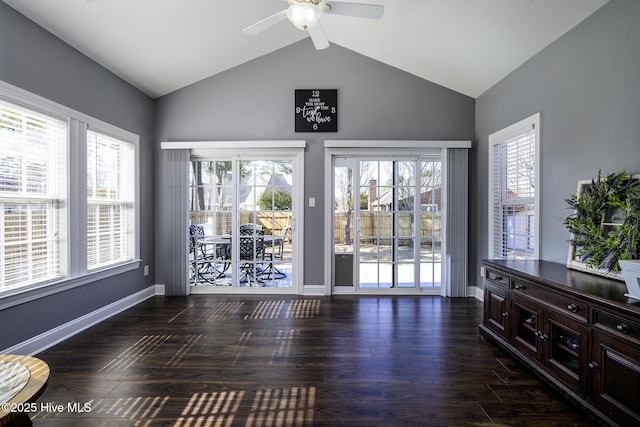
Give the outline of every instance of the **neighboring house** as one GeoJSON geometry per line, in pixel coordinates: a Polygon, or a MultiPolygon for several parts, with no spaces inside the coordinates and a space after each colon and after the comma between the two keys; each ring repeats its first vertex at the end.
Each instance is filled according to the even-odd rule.
{"type": "MultiPolygon", "coordinates": [[[[436,212],[441,210],[440,207],[442,206],[441,197],[441,188],[434,189],[425,191],[420,194],[420,203],[422,212],[436,212]]],[[[391,210],[393,195],[391,190],[387,190],[370,202],[370,210],[377,211],[387,211],[391,210]]],[[[409,210],[413,209],[414,199],[411,195],[407,197],[400,197],[398,200],[399,210],[409,210]]]]}
{"type": "Polygon", "coordinates": [[[292,187],[283,175],[279,174],[257,174],[248,176],[242,178],[238,196],[240,209],[244,211],[248,211],[261,210],[258,206],[258,201],[264,192],[279,189],[291,195],[292,187]]]}

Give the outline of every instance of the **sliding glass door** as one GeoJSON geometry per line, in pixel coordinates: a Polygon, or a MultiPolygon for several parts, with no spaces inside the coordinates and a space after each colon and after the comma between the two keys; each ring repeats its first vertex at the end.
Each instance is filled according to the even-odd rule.
{"type": "Polygon", "coordinates": [[[353,285],[356,292],[376,291],[399,292],[422,291],[426,288],[439,290],[442,279],[442,266],[441,247],[442,237],[441,216],[443,208],[442,189],[442,168],[439,156],[401,159],[354,157],[334,158],[334,165],[334,276],[334,284],[341,287],[353,285]],[[352,280],[343,280],[346,274],[352,280]]]}
{"type": "Polygon", "coordinates": [[[192,293],[236,292],[297,292],[295,222],[298,203],[297,162],[295,157],[285,156],[253,158],[247,155],[231,159],[192,157],[189,184],[189,282],[192,293]]]}

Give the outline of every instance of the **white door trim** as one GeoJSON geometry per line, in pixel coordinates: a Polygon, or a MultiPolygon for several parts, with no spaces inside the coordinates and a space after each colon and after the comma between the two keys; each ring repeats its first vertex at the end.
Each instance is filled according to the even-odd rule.
{"type": "MultiPolygon", "coordinates": [[[[303,238],[304,224],[304,153],[305,141],[205,141],[197,142],[162,142],[162,149],[191,149],[191,158],[216,160],[220,159],[234,161],[239,159],[260,160],[267,158],[287,158],[293,162],[293,186],[292,227],[291,231],[292,241],[296,242],[293,247],[292,288],[251,288],[251,294],[270,293],[294,294],[304,295],[304,242],[303,238]]],[[[233,287],[216,287],[216,291],[223,293],[237,293],[240,288],[233,287]]],[[[187,294],[206,293],[201,291],[205,288],[196,288],[187,283],[187,294]]]]}
{"type": "MultiPolygon", "coordinates": [[[[324,144],[325,150],[325,195],[332,200],[333,194],[333,158],[342,156],[349,157],[355,157],[385,155],[391,158],[398,157],[404,158],[409,155],[428,155],[441,154],[447,148],[471,148],[471,141],[404,141],[386,140],[382,141],[376,140],[326,140],[324,144]]],[[[331,202],[325,203],[324,222],[325,226],[324,241],[324,295],[331,295],[335,290],[332,285],[332,269],[333,261],[332,257],[333,237],[333,207],[331,202]]],[[[352,294],[356,292],[357,287],[355,283],[346,293],[352,294]]],[[[435,294],[440,295],[444,286],[444,282],[435,294]]],[[[429,289],[419,292],[425,295],[431,294],[429,289]]],[[[444,258],[442,264],[444,270],[446,264],[444,258]]],[[[443,169],[445,161],[443,158],[443,169]]],[[[447,273],[443,270],[443,275],[447,273]]]]}

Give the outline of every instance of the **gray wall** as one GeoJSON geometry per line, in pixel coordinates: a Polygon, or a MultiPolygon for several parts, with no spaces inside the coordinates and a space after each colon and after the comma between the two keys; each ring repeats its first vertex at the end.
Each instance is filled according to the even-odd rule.
{"type": "MultiPolygon", "coordinates": [[[[305,157],[305,198],[316,197],[316,208],[305,207],[304,249],[305,253],[305,285],[323,285],[324,248],[316,243],[323,241],[324,225],[324,152],[323,143],[325,139],[427,139],[472,140],[474,135],[474,100],[468,97],[335,45],[323,51],[316,51],[308,38],[287,47],[185,88],[159,99],[157,106],[156,141],[209,140],[303,139],[307,141],[305,157]],[[325,89],[338,88],[338,133],[294,133],[294,89],[325,89]]],[[[163,235],[164,226],[159,219],[157,226],[158,246],[171,244],[170,239],[163,235]]],[[[158,283],[164,283],[164,273],[158,268],[158,283]]]]}
{"type": "Polygon", "coordinates": [[[577,180],[596,177],[599,169],[606,173],[623,170],[633,173],[640,172],[640,27],[640,3],[636,0],[612,0],[606,5],[478,98],[476,102],[476,146],[472,158],[472,166],[471,199],[472,213],[470,227],[470,284],[480,284],[478,259],[487,257],[487,229],[488,135],[539,111],[541,115],[541,259],[566,263],[569,234],[561,222],[570,212],[563,201],[576,191],[577,180]]]}
{"type": "MultiPolygon", "coordinates": [[[[164,171],[153,169],[160,156],[159,142],[169,140],[305,139],[308,143],[305,166],[305,197],[317,197],[317,208],[305,208],[305,284],[323,284],[323,247],[310,243],[322,240],[324,199],[323,140],[328,139],[430,139],[475,140],[470,159],[470,285],[479,285],[479,259],[487,256],[487,141],[488,135],[538,111],[542,113],[541,155],[542,175],[542,209],[541,258],[565,263],[568,235],[561,222],[567,214],[563,200],[575,190],[577,180],[594,176],[599,168],[606,172],[624,169],[640,173],[640,86],[637,81],[640,74],[640,3],[635,0],[611,0],[607,5],[478,98],[474,100],[335,45],[324,51],[316,51],[307,39],[159,99],[154,121],[154,101],[0,2],[0,79],[141,135],[142,229],[142,265],[149,264],[154,272],[155,246],[174,245],[162,235],[162,223],[154,230],[155,193],[164,191],[156,183],[164,171]],[[332,134],[296,134],[293,130],[293,96],[295,88],[337,88],[339,92],[339,132],[332,134]]],[[[0,348],[5,348],[154,284],[165,281],[161,267],[145,279],[140,270],[16,307],[0,311],[0,324],[9,326],[0,337],[0,348]]]]}
{"type": "Polygon", "coordinates": [[[0,336],[0,349],[4,349],[125,297],[154,284],[154,275],[143,277],[142,266],[149,263],[152,272],[154,263],[153,128],[154,101],[148,97],[16,12],[4,3],[0,2],[0,79],[11,84],[109,123],[140,135],[142,208],[141,253],[142,261],[140,269],[105,280],[0,311],[0,323],[3,327],[0,336]]]}

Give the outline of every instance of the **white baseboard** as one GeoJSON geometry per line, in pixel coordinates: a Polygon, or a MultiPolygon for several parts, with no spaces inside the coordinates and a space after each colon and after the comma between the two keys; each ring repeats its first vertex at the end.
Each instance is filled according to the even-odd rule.
{"type": "Polygon", "coordinates": [[[59,343],[72,336],[123,311],[140,303],[145,300],[157,295],[157,287],[154,285],[94,311],[66,323],[6,349],[1,352],[3,354],[9,354],[34,355],[41,352],[54,345],[59,343]]]}
{"type": "Polygon", "coordinates": [[[483,301],[484,299],[484,290],[476,286],[469,286],[467,290],[468,290],[468,296],[473,297],[479,300],[479,301],[483,301]]]}
{"type": "Polygon", "coordinates": [[[323,285],[307,285],[303,286],[303,295],[307,296],[325,296],[326,294],[326,287],[323,285]]]}

